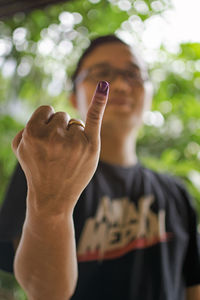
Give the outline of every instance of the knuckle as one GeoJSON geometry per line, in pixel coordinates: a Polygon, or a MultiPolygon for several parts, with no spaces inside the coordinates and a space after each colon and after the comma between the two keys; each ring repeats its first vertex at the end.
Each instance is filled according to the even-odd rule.
{"type": "Polygon", "coordinates": [[[46,111],[50,111],[54,112],[54,108],[50,105],[42,105],[40,106],[39,106],[37,110],[40,110],[38,111],[42,110],[46,111]]]}
{"type": "Polygon", "coordinates": [[[98,111],[97,107],[93,107],[88,113],[88,117],[92,120],[95,121],[99,121],[101,117],[99,113],[99,109],[98,111]]]}
{"type": "Polygon", "coordinates": [[[35,131],[35,126],[34,122],[29,121],[26,126],[25,129],[26,136],[27,134],[28,136],[33,134],[36,130],[35,131]]]}
{"type": "Polygon", "coordinates": [[[65,119],[69,118],[69,114],[65,113],[67,112],[58,111],[60,112],[56,112],[54,115],[54,117],[59,117],[57,118],[65,119]]]}
{"type": "Polygon", "coordinates": [[[42,129],[37,123],[33,122],[28,122],[25,128],[24,132],[25,138],[38,138],[46,136],[47,132],[42,129]]]}
{"type": "Polygon", "coordinates": [[[76,133],[74,129],[72,133],[72,130],[70,130],[68,135],[69,139],[69,143],[74,145],[76,147],[79,143],[79,137],[77,133],[77,131],[76,133]]]}
{"type": "Polygon", "coordinates": [[[51,116],[48,122],[48,124],[52,125],[53,124],[57,126],[60,124],[62,126],[66,126],[67,123],[70,117],[66,112],[56,112],[56,113],[52,115],[52,118],[51,116]]]}
{"type": "Polygon", "coordinates": [[[101,94],[96,94],[95,97],[95,104],[98,104],[102,106],[103,103],[104,105],[105,100],[105,96],[101,94]]]}
{"type": "Polygon", "coordinates": [[[41,105],[43,106],[39,106],[34,112],[33,115],[34,117],[38,116],[37,117],[41,115],[45,115],[43,114],[47,115],[51,114],[55,112],[53,107],[49,105],[41,105]]]}

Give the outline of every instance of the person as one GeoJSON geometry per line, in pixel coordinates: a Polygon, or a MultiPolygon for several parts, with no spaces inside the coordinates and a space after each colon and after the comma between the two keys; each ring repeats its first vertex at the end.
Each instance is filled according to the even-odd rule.
{"type": "Polygon", "coordinates": [[[153,90],[146,67],[139,55],[121,40],[112,34],[94,39],[80,59],[73,77],[74,89],[69,99],[79,112],[82,120],[72,119],[67,113],[54,111],[51,106],[41,106],[35,111],[24,129],[16,135],[13,141],[13,149],[20,163],[15,170],[0,213],[0,265],[2,269],[12,272],[14,259],[14,271],[17,279],[26,292],[29,300],[64,300],[68,299],[79,300],[101,299],[118,300],[200,300],[200,247],[196,214],[189,195],[178,179],[168,175],[155,172],[143,166],[137,158],[136,143],[138,132],[141,126],[144,112],[150,108],[153,94],[153,90]]]}

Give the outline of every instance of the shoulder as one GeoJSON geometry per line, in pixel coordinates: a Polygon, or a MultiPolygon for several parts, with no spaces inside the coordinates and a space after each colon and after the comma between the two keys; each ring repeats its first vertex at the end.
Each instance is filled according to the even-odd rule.
{"type": "Polygon", "coordinates": [[[141,168],[144,178],[145,178],[150,181],[151,185],[155,187],[155,188],[159,188],[167,192],[168,194],[169,195],[180,198],[185,198],[189,199],[191,198],[184,183],[182,179],[178,177],[168,173],[164,172],[158,172],[143,166],[141,166],[141,168]]]}
{"type": "Polygon", "coordinates": [[[159,172],[145,166],[141,164],[141,170],[144,176],[148,177],[148,178],[153,180],[157,180],[164,184],[169,184],[182,185],[181,183],[181,179],[169,173],[165,172],[159,172]]]}
{"type": "Polygon", "coordinates": [[[194,200],[189,193],[182,180],[177,177],[167,173],[157,172],[153,170],[143,167],[142,171],[144,174],[144,179],[148,177],[150,181],[151,189],[156,196],[159,201],[162,199],[166,206],[171,211],[173,210],[177,212],[179,216],[181,216],[185,224],[189,224],[192,220],[196,220],[197,214],[194,200]]]}

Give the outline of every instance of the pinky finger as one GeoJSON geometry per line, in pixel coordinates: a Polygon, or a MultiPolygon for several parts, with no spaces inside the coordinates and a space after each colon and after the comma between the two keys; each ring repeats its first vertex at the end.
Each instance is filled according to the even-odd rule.
{"type": "Polygon", "coordinates": [[[12,145],[12,149],[15,154],[16,155],[18,147],[21,141],[24,129],[22,129],[14,138],[11,145],[12,145]]]}

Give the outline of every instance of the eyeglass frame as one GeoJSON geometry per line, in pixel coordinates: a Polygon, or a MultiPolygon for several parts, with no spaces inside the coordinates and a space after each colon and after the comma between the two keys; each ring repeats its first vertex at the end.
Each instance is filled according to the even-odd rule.
{"type": "MultiPolygon", "coordinates": [[[[88,77],[89,74],[94,67],[97,67],[95,66],[91,66],[91,67],[87,69],[80,72],[74,81],[74,85],[83,81],[87,78],[93,81],[95,81],[96,80],[92,80],[92,77],[88,77]]],[[[113,69],[115,72],[112,73],[115,74],[111,81],[114,81],[117,77],[117,76],[121,75],[123,78],[124,80],[124,73],[128,71],[129,70],[122,70],[118,68],[109,66],[109,68],[113,69]]],[[[142,78],[142,75],[140,78],[136,78],[140,80],[134,80],[139,82],[142,83],[143,83],[150,80],[149,79],[147,73],[145,78],[142,78]]],[[[103,77],[102,80],[104,80],[103,77]]],[[[139,70],[139,67],[138,68],[139,70]]]]}

